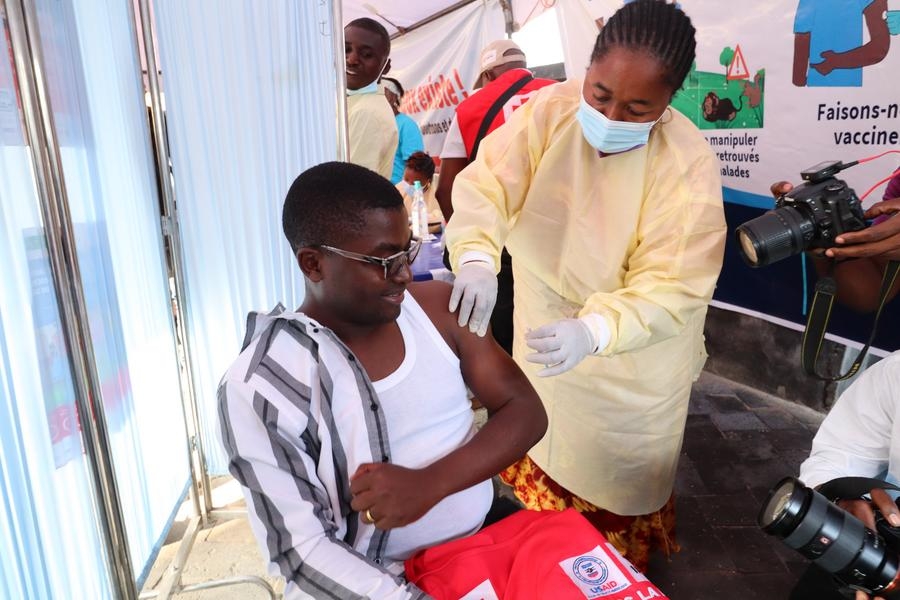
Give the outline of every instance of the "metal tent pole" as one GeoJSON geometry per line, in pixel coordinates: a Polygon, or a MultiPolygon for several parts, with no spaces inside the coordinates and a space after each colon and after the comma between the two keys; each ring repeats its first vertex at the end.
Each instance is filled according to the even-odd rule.
{"type": "MultiPolygon", "coordinates": [[[[346,66],[342,18],[342,9],[341,0],[326,0],[331,6],[332,23],[330,35],[332,39],[333,58],[336,77],[336,101],[337,161],[349,161],[349,135],[347,113],[346,78],[346,66]]],[[[328,35],[326,31],[322,31],[322,35],[328,35]]]]}
{"type": "Polygon", "coordinates": [[[192,493],[195,509],[201,517],[203,524],[207,522],[212,506],[210,481],[206,466],[204,444],[200,430],[200,421],[192,372],[192,355],[187,323],[187,307],[188,298],[184,272],[184,259],[174,186],[170,170],[170,156],[166,133],[166,124],[154,47],[154,38],[151,26],[150,0],[138,0],[142,41],[144,57],[147,67],[153,131],[151,132],[156,151],[156,157],[163,211],[162,222],[163,236],[167,237],[171,260],[171,271],[174,282],[174,305],[176,333],[182,346],[176,349],[182,362],[179,379],[182,395],[182,401],[191,466],[192,493]]]}
{"type": "Polygon", "coordinates": [[[97,372],[76,249],[74,232],[45,74],[44,63],[39,42],[38,18],[33,0],[1,0],[5,8],[9,26],[12,51],[23,109],[25,129],[39,200],[50,265],[73,382],[76,406],[92,490],[92,497],[111,584],[116,598],[130,600],[138,598],[111,456],[100,382],[97,372]]]}

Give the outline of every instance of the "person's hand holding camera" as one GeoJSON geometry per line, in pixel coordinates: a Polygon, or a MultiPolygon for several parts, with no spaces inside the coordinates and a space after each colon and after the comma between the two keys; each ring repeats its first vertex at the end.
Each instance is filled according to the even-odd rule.
{"type": "MultiPolygon", "coordinates": [[[[838,500],[837,505],[860,520],[871,530],[876,530],[873,506],[882,513],[892,527],[900,527],[900,510],[884,489],[877,488],[870,491],[871,501],[863,499],[851,500],[838,500]]],[[[872,597],[861,591],[856,591],[856,600],[866,600],[872,597]]],[[[883,600],[879,595],[873,600],[883,600]]]]}
{"type": "Polygon", "coordinates": [[[900,198],[895,198],[878,202],[865,211],[865,218],[870,219],[876,219],[883,216],[887,218],[863,230],[841,234],[836,239],[837,246],[827,250],[825,254],[829,257],[839,259],[870,257],[877,257],[889,260],[900,260],[900,218],[894,217],[900,210],[900,198]]]}
{"type": "MultiPolygon", "coordinates": [[[[806,254],[813,258],[813,265],[820,276],[831,275],[838,284],[838,301],[856,312],[874,312],[880,305],[880,291],[883,277],[888,261],[900,261],[900,205],[900,197],[876,202],[864,213],[863,218],[879,220],[875,224],[853,231],[847,231],[836,236],[834,245],[826,249],[820,248],[806,250],[806,254]]],[[[781,181],[771,185],[770,191],[777,199],[795,188],[790,182],[781,181]]],[[[900,277],[887,293],[885,301],[889,301],[900,292],[900,277]]]]}
{"type": "Polygon", "coordinates": [[[870,529],[874,531],[876,528],[873,507],[881,512],[885,519],[894,527],[900,527],[900,510],[884,489],[877,488],[870,491],[871,501],[863,499],[849,500],[839,500],[836,504],[860,520],[870,529]]]}
{"type": "MultiPolygon", "coordinates": [[[[825,250],[817,249],[812,252],[816,256],[825,256],[836,259],[865,258],[879,258],[887,260],[900,260],[900,218],[893,218],[900,210],[900,197],[877,202],[865,211],[865,219],[876,219],[880,217],[887,217],[883,221],[861,230],[840,234],[835,240],[836,246],[825,250]]],[[[770,187],[771,193],[777,198],[791,191],[794,186],[787,181],[779,181],[770,187]]]]}

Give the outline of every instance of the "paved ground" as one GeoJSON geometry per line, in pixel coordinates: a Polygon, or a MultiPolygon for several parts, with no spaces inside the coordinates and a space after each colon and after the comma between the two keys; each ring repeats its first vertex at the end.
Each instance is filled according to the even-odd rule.
{"type": "Polygon", "coordinates": [[[647,576],[674,600],[726,598],[730,600],[778,600],[787,598],[793,583],[806,566],[803,557],[766,534],[756,526],[756,516],[771,487],[783,477],[797,474],[801,463],[808,454],[812,438],[822,418],[822,414],[705,373],[693,392],[676,486],[677,537],[682,549],[668,561],[658,556],[653,559],[647,576]]]}
{"type": "MultiPolygon", "coordinates": [[[[648,575],[672,600],[701,600],[726,598],[730,600],[785,600],[795,579],[805,567],[802,557],[758,529],[755,517],[771,486],[783,477],[796,474],[823,415],[709,374],[704,374],[694,389],[676,487],[678,538],[682,550],[668,559],[658,556],[652,561],[648,575]]],[[[263,565],[245,518],[221,520],[199,534],[181,577],[185,585],[240,575],[264,575],[263,565]]],[[[183,594],[177,597],[208,600],[269,598],[262,588],[246,584],[183,594]]],[[[172,543],[163,548],[143,590],[147,596],[157,587],[177,549],[177,538],[184,525],[173,528],[172,543]]],[[[225,479],[216,481],[215,506],[241,506],[235,484],[225,479]]],[[[277,591],[283,589],[280,583],[270,579],[277,591]]]]}

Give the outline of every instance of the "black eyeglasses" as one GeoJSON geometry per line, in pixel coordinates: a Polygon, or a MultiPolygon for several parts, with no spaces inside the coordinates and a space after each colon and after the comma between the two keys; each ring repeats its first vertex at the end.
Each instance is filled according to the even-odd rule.
{"type": "Polygon", "coordinates": [[[321,248],[348,259],[354,260],[383,267],[385,279],[396,276],[401,270],[405,266],[411,265],[417,256],[421,247],[421,240],[416,237],[411,237],[409,248],[400,252],[384,258],[361,254],[344,250],[323,244],[318,246],[321,248]]]}

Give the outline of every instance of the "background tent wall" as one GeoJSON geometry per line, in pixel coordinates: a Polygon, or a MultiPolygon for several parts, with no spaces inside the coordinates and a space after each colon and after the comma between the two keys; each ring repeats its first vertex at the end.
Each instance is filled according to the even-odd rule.
{"type": "Polygon", "coordinates": [[[269,310],[279,302],[292,308],[300,305],[304,295],[303,280],[281,231],[280,218],[283,198],[293,179],[309,166],[339,157],[338,132],[343,115],[338,112],[334,96],[344,70],[336,70],[333,16],[328,3],[292,1],[237,3],[227,10],[216,0],[193,1],[163,0],[153,4],[159,41],[167,126],[188,296],[184,301],[192,352],[191,361],[209,472],[218,474],[227,471],[217,425],[216,390],[219,378],[240,350],[245,317],[250,310],[269,310]]]}
{"type": "Polygon", "coordinates": [[[167,277],[163,256],[155,177],[137,54],[136,35],[129,3],[7,0],[2,3],[6,46],[0,61],[15,57],[15,69],[1,68],[0,101],[0,123],[0,222],[4,231],[0,244],[3,261],[0,312],[0,410],[5,414],[0,492],[3,498],[0,531],[3,597],[103,597],[132,598],[184,495],[189,477],[167,277]]]}

